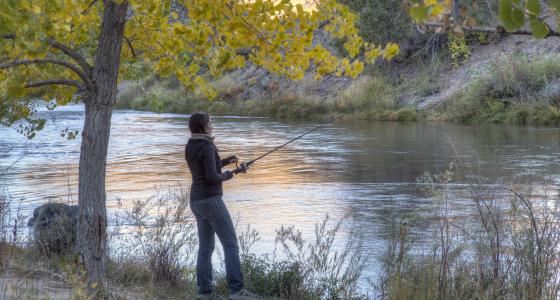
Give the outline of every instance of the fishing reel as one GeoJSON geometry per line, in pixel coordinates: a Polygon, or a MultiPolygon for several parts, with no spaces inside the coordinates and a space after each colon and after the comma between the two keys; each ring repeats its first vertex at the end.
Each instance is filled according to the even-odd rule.
{"type": "Polygon", "coordinates": [[[240,164],[236,164],[236,168],[233,170],[231,171],[235,174],[242,173],[246,173],[249,168],[250,163],[244,162],[240,164]]]}

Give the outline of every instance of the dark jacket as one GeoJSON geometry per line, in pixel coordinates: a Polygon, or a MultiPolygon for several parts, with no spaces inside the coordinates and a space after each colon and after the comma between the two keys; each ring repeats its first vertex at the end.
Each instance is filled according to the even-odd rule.
{"type": "Polygon", "coordinates": [[[200,139],[190,139],[185,147],[185,157],[192,176],[192,184],[190,194],[191,201],[201,200],[215,196],[219,196],[223,195],[222,182],[232,178],[231,173],[227,172],[223,174],[221,170],[223,164],[227,164],[227,159],[223,161],[221,160],[217,149],[213,143],[209,141],[200,139]]]}

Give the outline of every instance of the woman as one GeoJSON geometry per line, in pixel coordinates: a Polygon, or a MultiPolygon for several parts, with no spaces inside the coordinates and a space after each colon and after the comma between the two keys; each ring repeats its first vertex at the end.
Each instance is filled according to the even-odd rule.
{"type": "Polygon", "coordinates": [[[191,136],[185,148],[185,157],[192,176],[192,184],[190,194],[190,204],[197,223],[199,242],[199,247],[197,261],[197,280],[198,294],[197,299],[212,299],[212,264],[211,259],[215,243],[215,234],[217,234],[223,247],[224,252],[228,285],[231,299],[255,299],[254,295],[243,289],[243,278],[240,265],[238,242],[233,224],[229,213],[222,199],[223,192],[221,183],[234,177],[233,171],[226,171],[222,173],[221,168],[226,165],[238,162],[237,157],[233,156],[221,160],[212,137],[212,124],[210,116],[206,113],[195,113],[190,116],[189,125],[191,136]]]}

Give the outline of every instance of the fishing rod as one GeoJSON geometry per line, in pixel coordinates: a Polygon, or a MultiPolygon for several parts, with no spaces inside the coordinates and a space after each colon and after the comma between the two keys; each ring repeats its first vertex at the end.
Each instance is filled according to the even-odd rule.
{"type": "Polygon", "coordinates": [[[245,173],[252,164],[270,154],[286,146],[291,143],[296,141],[311,133],[312,132],[324,127],[329,124],[330,124],[339,118],[340,117],[333,117],[333,118],[326,122],[318,126],[317,126],[312,129],[293,139],[271,150],[254,159],[250,161],[241,163],[240,165],[236,165],[236,169],[235,169],[231,171],[235,174],[241,173],[245,173]]]}

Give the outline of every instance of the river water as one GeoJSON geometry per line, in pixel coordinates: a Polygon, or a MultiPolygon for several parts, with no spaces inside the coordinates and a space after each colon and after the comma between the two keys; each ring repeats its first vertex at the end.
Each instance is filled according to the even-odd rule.
{"type": "MultiPolygon", "coordinates": [[[[373,262],[383,248],[383,236],[389,230],[393,216],[421,214],[422,209],[430,209],[434,199],[427,195],[416,179],[425,172],[442,173],[459,154],[466,162],[468,174],[488,178],[488,183],[507,182],[530,176],[534,182],[560,183],[558,168],[560,164],[560,130],[556,128],[536,128],[493,126],[473,126],[437,123],[354,122],[336,122],[315,132],[256,163],[250,171],[224,184],[224,200],[233,216],[238,216],[241,225],[250,224],[259,231],[261,239],[256,246],[258,252],[270,252],[274,247],[275,230],[282,226],[294,226],[302,231],[306,237],[313,238],[313,225],[321,221],[328,214],[335,220],[347,216],[343,232],[347,232],[351,223],[357,225],[364,236],[364,249],[373,262]]],[[[114,111],[108,158],[107,181],[107,204],[110,216],[115,210],[129,207],[134,199],[146,199],[157,191],[179,186],[188,187],[190,178],[184,158],[184,146],[188,138],[187,115],[124,111],[114,111]],[[123,208],[118,208],[116,199],[121,199],[123,208]]],[[[69,141],[59,135],[64,129],[81,130],[83,122],[83,108],[77,104],[42,113],[48,118],[46,128],[30,141],[11,128],[0,127],[0,174],[13,199],[11,208],[27,216],[36,206],[50,201],[69,203],[77,203],[77,172],[81,137],[69,141]]],[[[217,145],[223,158],[234,153],[242,160],[249,160],[312,128],[317,123],[276,121],[266,118],[215,117],[213,121],[217,145]]],[[[466,186],[458,181],[452,185],[454,194],[453,207],[459,213],[472,205],[467,196],[466,186]]],[[[429,222],[416,230],[428,229],[429,222]]]]}

